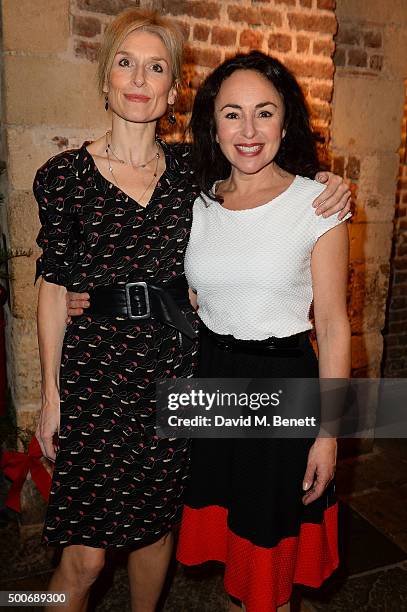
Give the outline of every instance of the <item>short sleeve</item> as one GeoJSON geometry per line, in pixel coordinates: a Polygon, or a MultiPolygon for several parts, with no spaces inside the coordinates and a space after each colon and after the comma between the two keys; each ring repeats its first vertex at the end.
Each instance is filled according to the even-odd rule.
{"type": "Polygon", "coordinates": [[[339,221],[337,212],[329,217],[325,218],[320,215],[315,215],[315,230],[314,228],[315,236],[315,242],[324,234],[331,229],[339,225],[347,220],[352,216],[350,212],[342,219],[339,221]]]}
{"type": "Polygon", "coordinates": [[[35,283],[40,275],[48,282],[67,287],[70,283],[72,271],[78,256],[78,229],[75,209],[70,209],[69,184],[73,171],[72,167],[69,163],[69,155],[63,157],[57,156],[51,159],[38,170],[33,183],[33,191],[39,207],[39,215],[41,226],[37,239],[37,244],[42,250],[42,255],[37,259],[35,283]]]}

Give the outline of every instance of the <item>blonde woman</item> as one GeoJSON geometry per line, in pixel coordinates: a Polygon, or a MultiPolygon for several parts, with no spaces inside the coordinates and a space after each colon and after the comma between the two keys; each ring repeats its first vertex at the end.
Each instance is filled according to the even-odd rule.
{"type": "MultiPolygon", "coordinates": [[[[153,13],[130,10],[118,16],[106,30],[99,62],[99,90],[112,114],[112,129],[95,141],[53,157],[38,172],[33,187],[39,204],[42,227],[38,241],[44,252],[38,263],[38,275],[42,277],[39,294],[38,327],[43,380],[43,403],[37,434],[45,456],[56,463],[43,537],[46,544],[64,546],[62,559],[52,579],[49,589],[69,591],[69,610],[85,610],[90,588],[104,565],[106,548],[128,547],[132,608],[138,612],[153,612],[160,594],[172,549],[172,528],[180,519],[189,445],[184,441],[157,440],[154,428],[154,380],[167,377],[187,377],[193,374],[196,358],[196,316],[189,303],[183,263],[192,220],[192,205],[199,192],[188,159],[187,147],[167,144],[156,137],[157,121],[169,111],[170,124],[174,119],[172,109],[180,80],[182,41],[172,22],[153,13]],[[79,314],[66,329],[66,291],[71,292],[71,314],[79,314]]],[[[327,192],[318,201],[320,210],[336,211],[348,208],[348,191],[339,178],[325,174],[321,179],[328,184],[327,192]]]]}
{"type": "Polygon", "coordinates": [[[56,463],[43,534],[45,544],[64,546],[62,559],[50,583],[50,591],[69,591],[69,610],[85,609],[90,587],[104,565],[106,548],[127,547],[130,551],[128,565],[133,609],[142,612],[153,612],[162,587],[172,549],[171,528],[179,521],[187,464],[187,441],[158,440],[154,428],[154,379],[192,375],[195,356],[195,314],[188,301],[188,291],[183,272],[183,259],[190,229],[192,204],[198,193],[182,149],[164,143],[156,138],[156,124],[176,99],[176,89],[180,80],[182,40],[175,26],[158,16],[133,10],[120,15],[107,29],[99,64],[99,86],[112,113],[112,129],[96,141],[53,157],[37,172],[33,188],[39,204],[42,227],[38,241],[44,252],[37,265],[41,280],[38,309],[38,329],[42,371],[43,404],[37,433],[45,455],[56,463]],[[91,309],[65,329],[67,289],[91,293],[91,309]]]}

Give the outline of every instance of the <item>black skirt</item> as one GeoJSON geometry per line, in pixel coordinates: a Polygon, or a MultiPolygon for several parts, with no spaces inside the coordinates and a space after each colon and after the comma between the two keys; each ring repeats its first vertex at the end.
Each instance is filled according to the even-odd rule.
{"type": "MultiPolygon", "coordinates": [[[[225,588],[229,594],[243,601],[248,612],[269,612],[289,600],[293,582],[318,587],[338,565],[337,542],[337,506],[332,482],[321,498],[307,506],[302,503],[302,484],[306,468],[308,454],[313,439],[193,439],[189,484],[187,489],[177,557],[185,565],[194,565],[210,560],[225,562],[225,588]]],[[[202,378],[318,378],[318,363],[311,343],[307,337],[299,351],[274,351],[264,356],[230,351],[219,347],[212,336],[202,328],[198,374],[202,378]]]]}

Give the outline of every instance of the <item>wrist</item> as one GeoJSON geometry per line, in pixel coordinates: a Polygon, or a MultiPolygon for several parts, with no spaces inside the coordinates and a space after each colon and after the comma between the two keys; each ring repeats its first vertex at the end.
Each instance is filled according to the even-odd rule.
{"type": "Polygon", "coordinates": [[[59,390],[58,388],[46,389],[43,388],[41,391],[42,401],[43,405],[50,404],[54,404],[55,402],[59,402],[60,398],[59,390]]]}
{"type": "Polygon", "coordinates": [[[323,436],[325,437],[317,437],[314,442],[320,445],[336,445],[337,443],[337,438],[333,437],[327,437],[323,436]]]}

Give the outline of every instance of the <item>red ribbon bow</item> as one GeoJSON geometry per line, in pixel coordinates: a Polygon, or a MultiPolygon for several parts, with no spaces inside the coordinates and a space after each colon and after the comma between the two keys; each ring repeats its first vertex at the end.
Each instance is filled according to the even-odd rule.
{"type": "Polygon", "coordinates": [[[47,502],[51,485],[51,477],[40,460],[43,455],[37,439],[33,436],[30,443],[27,454],[15,451],[4,451],[0,459],[0,468],[2,468],[6,477],[12,481],[5,503],[5,505],[17,512],[21,512],[21,502],[20,497],[22,488],[29,472],[31,473],[32,479],[44,500],[47,502]]]}

